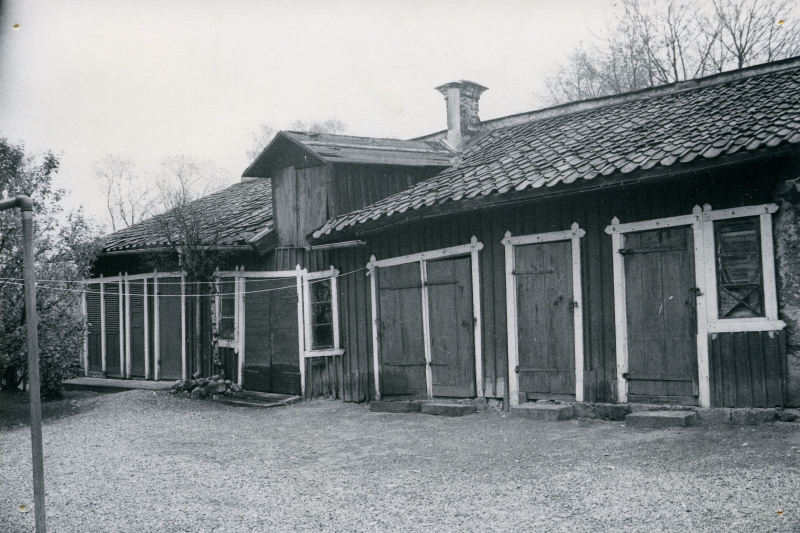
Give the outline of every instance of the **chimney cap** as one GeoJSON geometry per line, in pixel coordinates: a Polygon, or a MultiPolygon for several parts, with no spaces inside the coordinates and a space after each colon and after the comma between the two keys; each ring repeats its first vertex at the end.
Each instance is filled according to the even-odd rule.
{"type": "Polygon", "coordinates": [[[467,80],[457,80],[459,81],[450,82],[434,88],[436,90],[443,93],[452,88],[465,89],[471,89],[475,91],[479,94],[489,89],[488,88],[474,82],[467,80]]]}

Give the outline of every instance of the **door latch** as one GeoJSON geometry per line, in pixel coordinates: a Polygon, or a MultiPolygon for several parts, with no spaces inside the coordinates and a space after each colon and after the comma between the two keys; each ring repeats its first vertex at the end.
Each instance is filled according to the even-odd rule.
{"type": "Polygon", "coordinates": [[[700,288],[696,287],[693,287],[688,290],[696,296],[700,296],[703,294],[700,288]]]}
{"type": "Polygon", "coordinates": [[[579,305],[577,301],[572,300],[569,305],[570,311],[574,311],[575,309],[575,308],[579,307],[579,305]]]}

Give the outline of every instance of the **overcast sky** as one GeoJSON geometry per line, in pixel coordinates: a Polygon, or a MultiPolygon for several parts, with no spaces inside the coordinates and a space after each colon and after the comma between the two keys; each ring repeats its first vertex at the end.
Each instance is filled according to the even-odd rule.
{"type": "Polygon", "coordinates": [[[446,128],[444,99],[433,87],[464,78],[489,87],[479,103],[482,120],[536,109],[541,78],[565,52],[603,30],[606,20],[613,15],[615,0],[396,0],[332,0],[326,1],[256,0],[9,0],[0,4],[0,134],[13,142],[25,141],[28,151],[61,151],[62,166],[55,185],[71,190],[66,206],[85,205],[88,212],[104,220],[104,206],[98,200],[91,170],[93,162],[108,154],[127,156],[144,168],[165,156],[184,154],[213,161],[236,181],[249,163],[245,153],[252,143],[250,132],[263,122],[283,129],[296,120],[339,118],[353,135],[410,138],[446,128]]]}

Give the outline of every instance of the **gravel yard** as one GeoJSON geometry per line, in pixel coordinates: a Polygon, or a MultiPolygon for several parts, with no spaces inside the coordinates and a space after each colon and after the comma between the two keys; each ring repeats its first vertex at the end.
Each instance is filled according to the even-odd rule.
{"type": "MultiPolygon", "coordinates": [[[[453,531],[800,531],[800,423],[651,430],[624,427],[621,423],[582,419],[565,422],[538,422],[489,411],[462,418],[444,418],[418,414],[374,414],[366,406],[329,401],[308,402],[285,408],[254,410],[174,397],[163,392],[131,391],[114,394],[79,397],[65,416],[47,419],[44,428],[48,526],[49,532],[318,531],[453,531]]],[[[29,428],[18,424],[1,428],[0,531],[5,533],[34,531],[34,515],[17,511],[20,504],[33,505],[29,428]]]]}

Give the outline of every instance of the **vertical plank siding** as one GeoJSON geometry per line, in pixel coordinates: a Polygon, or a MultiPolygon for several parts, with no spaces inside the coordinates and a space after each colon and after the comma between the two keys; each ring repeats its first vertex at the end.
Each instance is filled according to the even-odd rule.
{"type": "Polygon", "coordinates": [[[786,331],[774,332],[749,332],[712,334],[709,339],[711,366],[711,383],[712,405],[719,407],[783,407],[786,383],[786,331]]]}

